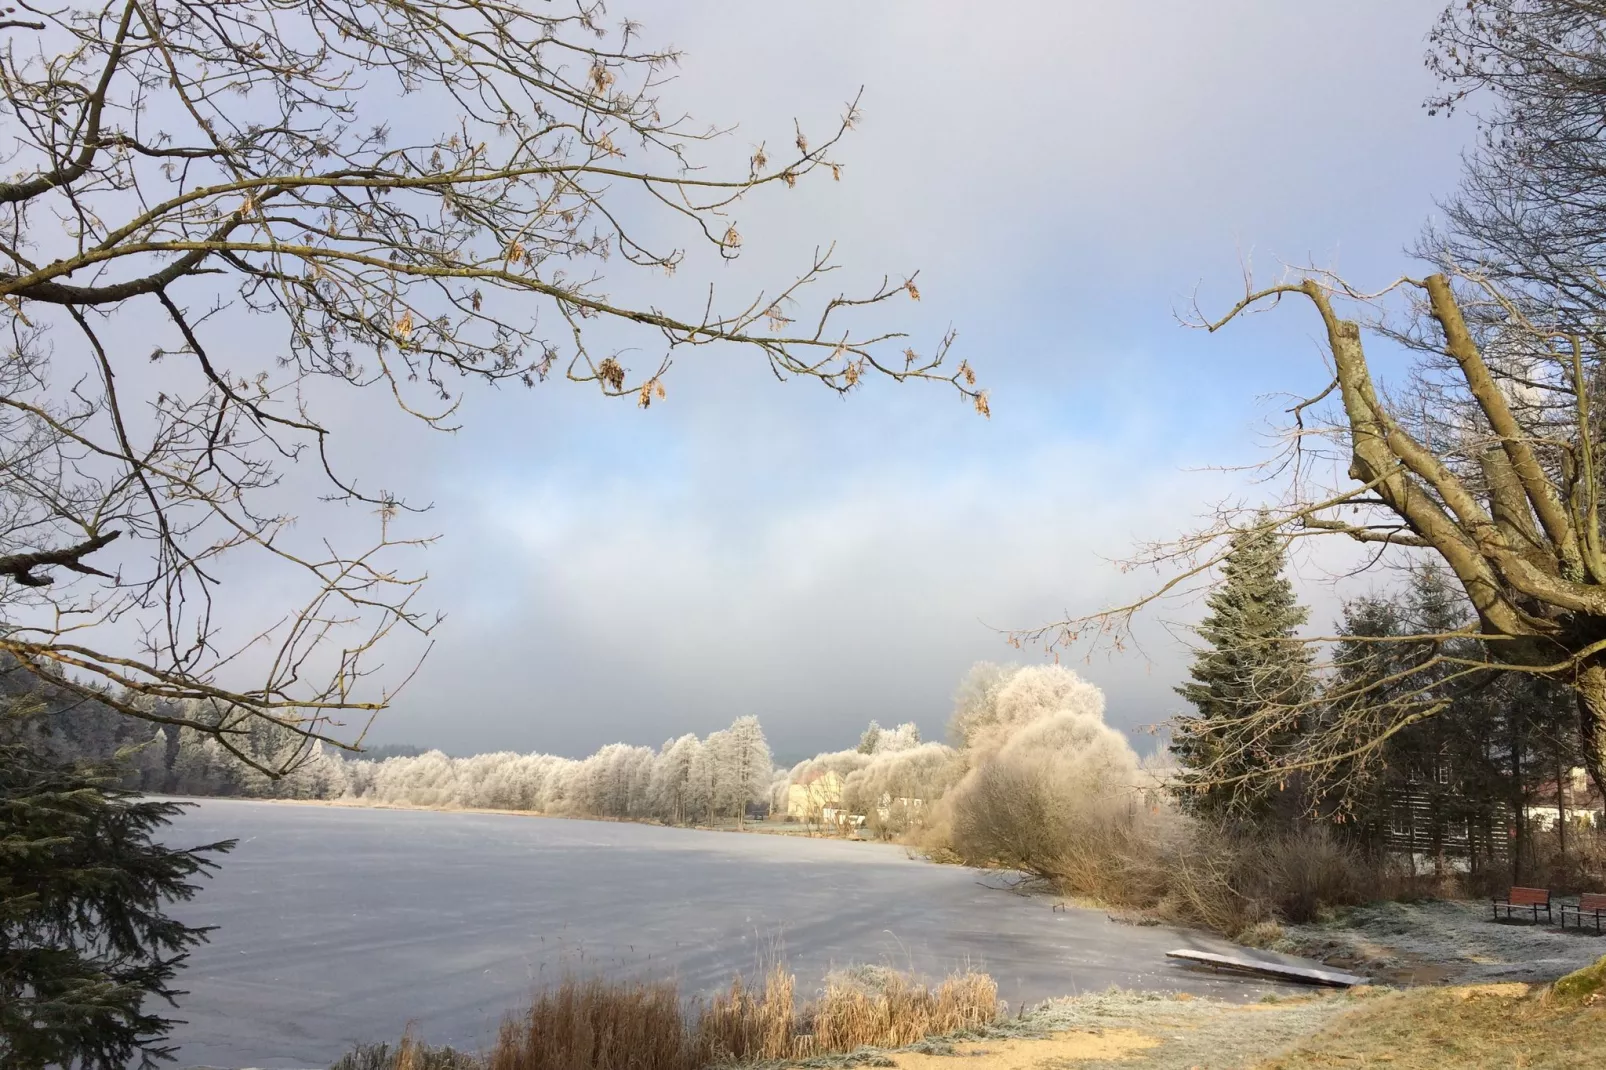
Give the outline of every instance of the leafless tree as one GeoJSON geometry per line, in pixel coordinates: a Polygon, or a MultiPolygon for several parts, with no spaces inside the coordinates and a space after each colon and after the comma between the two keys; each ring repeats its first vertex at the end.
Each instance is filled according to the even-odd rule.
{"type": "Polygon", "coordinates": [[[407,521],[416,506],[345,471],[330,435],[343,390],[381,393],[429,428],[450,429],[463,392],[472,382],[537,384],[555,373],[645,406],[664,397],[673,361],[715,343],[745,351],[784,378],[808,378],[845,392],[869,376],[946,381],[985,414],[987,401],[968,366],[946,367],[949,336],[921,356],[895,332],[862,325],[866,307],[920,296],[913,278],[888,279],[865,293],[814,296],[836,266],[826,249],[786,284],[728,301],[713,291],[678,313],[652,301],[652,287],[700,248],[730,260],[743,248],[734,212],[753,191],[841,173],[835,150],[859,114],[852,103],[824,138],[790,130],[784,151],[758,146],[736,174],[706,169],[697,155],[722,133],[666,111],[659,92],[677,55],[645,47],[634,23],[611,23],[596,1],[406,0],[375,4],[320,0],[18,0],[0,23],[4,180],[0,182],[0,311],[9,340],[0,372],[0,650],[138,718],[206,731],[233,748],[250,720],[266,718],[313,741],[356,742],[363,714],[385,705],[407,672],[373,678],[375,650],[397,631],[427,634],[437,620],[415,603],[421,576],[403,570],[400,552],[429,540],[407,521]],[[323,496],[376,514],[373,542],[353,548],[304,518],[312,499],[294,466],[319,474],[323,496]],[[267,579],[282,607],[243,632],[224,626],[221,584],[244,569],[267,579]],[[631,295],[617,298],[605,287],[605,261],[631,295]]]}
{"type": "MultiPolygon", "coordinates": [[[[1248,775],[1281,779],[1298,770],[1359,769],[1395,732],[1445,709],[1453,682],[1494,672],[1521,671],[1565,682],[1577,691],[1583,750],[1597,779],[1606,765],[1606,556],[1600,524],[1602,425],[1597,414],[1601,367],[1592,342],[1554,321],[1540,320],[1487,279],[1470,273],[1402,279],[1380,294],[1360,294],[1328,274],[1309,272],[1248,292],[1224,314],[1197,321],[1211,331],[1290,296],[1310,304],[1322,325],[1332,378],[1292,407],[1285,449],[1269,462],[1266,475],[1280,480],[1282,499],[1264,514],[1224,507],[1213,524],[1180,540],[1148,547],[1139,560],[1175,570],[1158,589],[1127,605],[1023,632],[1015,638],[1058,646],[1125,631],[1137,610],[1212,574],[1234,532],[1256,525],[1292,539],[1337,535],[1375,550],[1362,569],[1401,554],[1433,554],[1452,571],[1476,612],[1476,624],[1457,632],[1379,638],[1420,652],[1393,677],[1358,685],[1378,693],[1397,687],[1386,702],[1328,690],[1321,698],[1288,703],[1272,696],[1228,734],[1244,744],[1300,726],[1301,742],[1272,766],[1248,775]],[[1378,385],[1365,348],[1367,335],[1416,355],[1415,373],[1393,394],[1378,385]],[[1408,297],[1405,327],[1392,326],[1377,304],[1391,294],[1408,297]],[[1408,679],[1429,680],[1430,686],[1397,688],[1408,679]]],[[[1294,641],[1327,646],[1337,637],[1316,635],[1294,641]]]]}
{"type": "Polygon", "coordinates": [[[1459,0],[1447,7],[1432,32],[1428,66],[1441,81],[1441,92],[1427,103],[1437,113],[1469,108],[1477,114],[1478,138],[1467,154],[1461,188],[1444,203],[1445,227],[1429,236],[1421,250],[1431,260],[1472,265],[1510,294],[1520,293],[1578,322],[1598,321],[1606,304],[1606,143],[1600,119],[1606,102],[1606,3],[1601,0],[1459,0]]]}
{"type": "MultiPolygon", "coordinates": [[[[1336,533],[1378,551],[1367,566],[1404,554],[1431,554],[1453,571],[1477,615],[1477,625],[1463,633],[1393,637],[1415,652],[1393,677],[1370,680],[1367,694],[1327,694],[1320,713],[1270,697],[1263,714],[1234,734],[1245,746],[1298,726],[1306,743],[1266,776],[1284,778],[1295,767],[1359,769],[1395,732],[1444,709],[1452,692],[1516,669],[1566,683],[1578,694],[1581,747],[1596,781],[1606,787],[1606,586],[1600,520],[1606,294],[1606,4],[1601,0],[1454,0],[1431,30],[1428,67],[1442,82],[1429,111],[1474,110],[1479,138],[1468,153],[1462,187],[1445,205],[1445,227],[1428,233],[1417,249],[1432,273],[1402,280],[1382,295],[1359,295],[1333,276],[1309,271],[1262,290],[1247,284],[1245,297],[1223,317],[1196,315],[1197,324],[1215,330],[1242,314],[1291,296],[1309,301],[1321,319],[1332,374],[1327,386],[1289,409],[1288,448],[1269,467],[1285,479],[1282,506],[1267,522],[1288,539],[1336,533]],[[1414,369],[1387,389],[1375,380],[1362,340],[1368,329],[1374,342],[1405,347],[1414,369]],[[1405,316],[1378,307],[1390,292],[1405,299],[1405,316]]],[[[1179,543],[1149,547],[1144,560],[1182,565],[1170,592],[1211,571],[1231,529],[1253,525],[1248,513],[1228,510],[1212,526],[1179,543]]],[[[1123,630],[1135,605],[1021,635],[1056,642],[1123,630]]]]}

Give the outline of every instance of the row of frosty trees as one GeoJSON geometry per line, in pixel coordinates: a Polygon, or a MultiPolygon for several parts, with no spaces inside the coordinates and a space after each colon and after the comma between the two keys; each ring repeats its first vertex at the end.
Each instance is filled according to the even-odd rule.
{"type": "Polygon", "coordinates": [[[1123,770],[1110,785],[1130,786],[1139,764],[1122,736],[1102,723],[1103,693],[1062,667],[974,666],[961,686],[951,727],[952,745],[924,741],[912,722],[885,729],[872,721],[855,746],[816,755],[787,768],[776,768],[759,718],[747,715],[702,738],[688,733],[655,748],[615,742],[584,758],[506,751],[456,758],[437,751],[383,758],[343,757],[334,748],[306,747],[300,737],[257,720],[232,739],[233,747],[268,768],[295,766],[286,777],[268,778],[208,734],[163,728],[150,737],[129,732],[129,719],[79,710],[73,719],[55,727],[53,749],[85,757],[124,753],[132,786],[150,791],[260,798],[340,799],[384,805],[512,810],[686,824],[721,823],[766,813],[825,824],[858,814],[874,831],[891,837],[929,820],[933,803],[985,775],[982,766],[1030,760],[1063,764],[1092,743],[1102,762],[1123,770]]]}
{"type": "Polygon", "coordinates": [[[340,758],[334,751],[315,746],[296,763],[285,752],[303,745],[294,735],[258,726],[240,748],[269,766],[295,764],[293,773],[272,781],[227,751],[216,739],[184,728],[179,734],[168,790],[186,794],[325,799],[344,798],[378,804],[452,808],[481,808],[691,824],[742,818],[767,797],[773,778],[773,758],[758,718],[746,715],[703,739],[687,733],[656,748],[614,743],[581,760],[542,753],[495,752],[455,758],[437,750],[376,760],[340,758]]]}

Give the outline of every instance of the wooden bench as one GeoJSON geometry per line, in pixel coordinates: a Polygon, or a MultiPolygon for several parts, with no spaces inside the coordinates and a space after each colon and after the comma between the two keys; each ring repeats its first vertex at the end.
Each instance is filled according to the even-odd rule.
{"type": "Polygon", "coordinates": [[[1583,893],[1577,905],[1563,904],[1560,909],[1560,925],[1564,930],[1567,925],[1567,918],[1570,910],[1581,930],[1588,923],[1592,922],[1596,935],[1603,935],[1603,922],[1606,922],[1606,893],[1583,893]]]}
{"type": "Polygon", "coordinates": [[[1516,911],[1531,912],[1534,923],[1538,923],[1541,909],[1543,910],[1547,923],[1552,921],[1550,895],[1547,889],[1520,887],[1512,887],[1506,897],[1496,897],[1491,900],[1495,919],[1499,919],[1503,907],[1508,919],[1514,919],[1516,911]]]}

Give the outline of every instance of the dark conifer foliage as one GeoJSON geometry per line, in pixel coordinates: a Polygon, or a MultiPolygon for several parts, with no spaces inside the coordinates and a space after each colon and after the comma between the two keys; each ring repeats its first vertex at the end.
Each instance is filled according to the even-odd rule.
{"type": "Polygon", "coordinates": [[[1343,821],[1353,839],[1382,848],[1408,824],[1411,838],[1442,871],[1447,855],[1466,854],[1475,871],[1488,868],[1517,881],[1537,863],[1524,811],[1567,770],[1582,763],[1572,694],[1561,684],[1526,673],[1482,667],[1495,661],[1474,636],[1454,634],[1471,620],[1471,607],[1444,569],[1425,563],[1411,570],[1409,581],[1398,593],[1355,600],[1347,605],[1323,715],[1356,739],[1380,738],[1383,743],[1359,760],[1339,765],[1325,785],[1323,804],[1343,821]]]}
{"type": "Polygon", "coordinates": [[[1308,616],[1284,574],[1285,542],[1273,528],[1263,523],[1237,534],[1224,564],[1222,582],[1207,600],[1208,614],[1198,629],[1205,645],[1197,651],[1189,682],[1177,690],[1195,709],[1177,721],[1172,749],[1183,769],[1184,799],[1197,812],[1265,817],[1291,809],[1287,781],[1273,782],[1259,775],[1277,765],[1276,757],[1300,731],[1312,689],[1309,653],[1295,638],[1308,616]],[[1289,710],[1272,730],[1253,715],[1268,709],[1289,710]]]}
{"type": "Polygon", "coordinates": [[[66,765],[18,738],[16,711],[6,711],[0,734],[0,1064],[11,1070],[64,1066],[101,1070],[150,1065],[173,1055],[164,1039],[174,1022],[159,1013],[183,994],[172,984],[190,949],[206,939],[208,930],[185,925],[164,913],[168,904],[192,898],[198,887],[193,880],[215,865],[207,856],[232,849],[234,840],[184,850],[163,846],[154,837],[184,805],[142,799],[119,787],[117,771],[66,765]]]}
{"type": "MultiPolygon", "coordinates": [[[[1324,799],[1350,827],[1352,836],[1380,845],[1391,810],[1407,791],[1424,800],[1431,821],[1438,825],[1467,818],[1489,824],[1495,772],[1490,768],[1486,744],[1489,726],[1482,724],[1474,695],[1499,683],[1494,672],[1467,673],[1463,663],[1484,661],[1477,639],[1453,634],[1466,627],[1472,611],[1443,569],[1427,565],[1412,569],[1406,587],[1394,595],[1361,598],[1346,605],[1324,717],[1356,741],[1378,736],[1385,741],[1377,748],[1337,767],[1329,781],[1334,787],[1324,799]]],[[[1442,843],[1443,828],[1434,828],[1431,838],[1442,843]]]]}

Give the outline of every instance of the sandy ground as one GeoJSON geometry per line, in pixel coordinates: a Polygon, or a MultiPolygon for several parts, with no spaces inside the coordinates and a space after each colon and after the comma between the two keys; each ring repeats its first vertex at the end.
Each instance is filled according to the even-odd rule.
{"type": "Polygon", "coordinates": [[[955,1044],[951,1054],[899,1053],[890,1057],[893,1064],[902,1070],[959,1070],[952,1059],[964,1057],[963,1070],[1013,1070],[1049,1066],[1070,1061],[1125,1059],[1158,1046],[1160,1041],[1137,1030],[1067,1032],[1040,1039],[1011,1038],[955,1044]]]}
{"type": "Polygon", "coordinates": [[[1316,1031],[1369,997],[1372,989],[1355,994],[1323,992],[1246,1004],[1175,994],[1114,991],[1048,1002],[980,1038],[951,1041],[929,1041],[906,1051],[808,1060],[795,1067],[895,1066],[903,1070],[1144,1070],[1225,1070],[1250,1066],[1316,1031]]]}

